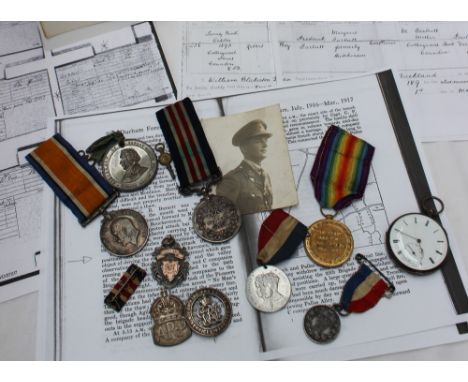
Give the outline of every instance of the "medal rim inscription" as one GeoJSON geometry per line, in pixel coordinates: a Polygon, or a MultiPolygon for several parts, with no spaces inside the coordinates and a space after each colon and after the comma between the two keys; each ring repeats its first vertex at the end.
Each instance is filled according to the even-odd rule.
{"type": "Polygon", "coordinates": [[[125,145],[123,148],[117,144],[110,148],[105,155],[102,161],[102,175],[109,183],[112,186],[116,189],[123,192],[130,192],[137,191],[144,188],[150,184],[156,176],[158,169],[158,162],[157,157],[153,149],[146,143],[137,139],[125,139],[125,145]],[[121,182],[117,181],[110,173],[110,162],[114,154],[119,150],[125,148],[131,148],[132,146],[141,148],[149,156],[151,167],[149,168],[150,174],[144,182],[135,181],[126,186],[121,182]]]}
{"type": "Polygon", "coordinates": [[[247,279],[246,287],[247,291],[247,298],[251,306],[257,310],[266,313],[273,313],[282,310],[288,303],[291,297],[292,293],[292,289],[290,281],[286,274],[282,270],[275,266],[267,265],[266,268],[263,266],[258,267],[250,273],[247,279]],[[281,305],[277,305],[274,309],[266,309],[261,305],[259,303],[259,298],[256,298],[255,285],[255,281],[256,277],[260,274],[264,274],[271,271],[280,277],[280,279],[287,282],[288,288],[288,295],[285,301],[281,305]]]}
{"type": "Polygon", "coordinates": [[[321,304],[319,305],[315,305],[308,309],[304,317],[303,324],[303,328],[305,333],[307,337],[315,343],[320,344],[327,344],[333,342],[338,336],[341,330],[341,321],[339,315],[334,308],[327,305],[323,305],[321,304]],[[313,337],[308,331],[306,327],[306,322],[310,320],[310,318],[309,317],[313,315],[313,311],[317,309],[322,309],[325,308],[328,310],[333,312],[335,317],[338,324],[338,328],[336,334],[331,338],[325,341],[321,341],[313,337]]]}
{"type": "Polygon", "coordinates": [[[210,287],[205,287],[197,290],[190,295],[186,303],[185,308],[186,320],[188,325],[193,332],[205,337],[215,337],[223,333],[229,326],[232,320],[233,313],[232,309],[232,305],[228,297],[218,289],[210,287]],[[193,309],[196,302],[205,295],[217,297],[223,303],[225,312],[222,322],[215,327],[207,329],[198,325],[193,316],[193,309]]]}
{"type": "Polygon", "coordinates": [[[354,240],[351,232],[347,226],[339,221],[334,219],[330,216],[326,216],[324,219],[320,219],[313,223],[308,227],[308,234],[304,240],[304,246],[307,256],[318,265],[329,268],[332,268],[340,266],[347,262],[351,258],[354,248],[354,240]],[[343,252],[340,260],[336,262],[326,261],[321,260],[315,253],[313,247],[313,243],[311,243],[313,235],[312,234],[313,230],[318,226],[325,224],[333,224],[334,226],[339,227],[348,239],[348,243],[345,245],[350,248],[343,252]]]}
{"type": "Polygon", "coordinates": [[[133,256],[141,251],[146,245],[149,239],[149,227],[147,222],[143,215],[137,211],[130,209],[120,209],[118,210],[110,211],[105,215],[100,228],[100,238],[102,244],[111,255],[122,258],[127,257],[133,256]],[[124,216],[126,215],[136,215],[136,217],[143,225],[146,230],[146,233],[144,241],[136,250],[128,254],[122,254],[117,252],[112,249],[106,244],[105,235],[105,231],[110,230],[109,226],[113,219],[117,216],[124,216]],[[110,218],[106,217],[106,216],[110,215],[110,218]]]}
{"type": "Polygon", "coordinates": [[[185,314],[185,305],[182,300],[178,297],[169,293],[168,295],[159,297],[154,300],[150,308],[150,314],[153,319],[153,323],[152,332],[153,343],[158,346],[166,347],[175,346],[184,342],[188,340],[192,336],[192,332],[191,328],[188,324],[185,314]],[[176,300],[182,308],[182,314],[179,320],[184,320],[185,324],[189,331],[188,335],[177,342],[171,343],[160,343],[156,341],[154,334],[154,329],[156,325],[156,321],[153,316],[153,310],[157,302],[163,298],[167,298],[176,300]]]}
{"type": "Polygon", "coordinates": [[[192,225],[195,232],[199,237],[208,242],[213,243],[222,243],[228,241],[234,237],[239,231],[241,227],[242,217],[239,209],[236,204],[229,199],[223,196],[210,194],[208,196],[201,199],[199,203],[195,206],[192,217],[192,225]],[[224,200],[224,203],[231,204],[236,211],[237,215],[236,227],[234,231],[231,235],[218,240],[211,238],[205,234],[203,230],[199,226],[196,221],[197,217],[201,210],[204,204],[209,203],[213,203],[214,199],[224,200]]]}

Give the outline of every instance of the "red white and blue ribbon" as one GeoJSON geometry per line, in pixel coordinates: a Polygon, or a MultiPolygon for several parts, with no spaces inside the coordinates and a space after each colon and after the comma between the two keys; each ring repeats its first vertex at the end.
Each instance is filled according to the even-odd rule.
{"type": "Polygon", "coordinates": [[[258,249],[257,262],[264,265],[269,264],[274,265],[291,257],[297,248],[304,240],[308,232],[307,227],[295,218],[284,211],[284,210],[278,209],[271,212],[271,213],[261,226],[258,238],[258,249]]]}
{"type": "MultiPolygon", "coordinates": [[[[387,292],[393,293],[394,289],[393,285],[380,271],[371,269],[368,265],[362,262],[357,272],[353,274],[351,278],[346,283],[343,290],[340,302],[338,306],[340,310],[344,310],[348,313],[362,313],[374,307],[387,292]]],[[[363,255],[358,255],[361,259],[365,259],[363,255]]],[[[366,261],[370,263],[367,259],[366,261]]]]}

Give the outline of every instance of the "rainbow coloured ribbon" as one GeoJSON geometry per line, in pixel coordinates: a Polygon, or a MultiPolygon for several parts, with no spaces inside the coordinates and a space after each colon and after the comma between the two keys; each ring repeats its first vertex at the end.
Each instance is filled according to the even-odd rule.
{"type": "Polygon", "coordinates": [[[329,208],[337,210],[341,209],[349,205],[354,199],[358,199],[362,197],[366,186],[370,168],[371,161],[375,150],[373,146],[361,139],[332,124],[327,131],[321,143],[310,175],[314,189],[314,193],[322,208],[329,208]]]}

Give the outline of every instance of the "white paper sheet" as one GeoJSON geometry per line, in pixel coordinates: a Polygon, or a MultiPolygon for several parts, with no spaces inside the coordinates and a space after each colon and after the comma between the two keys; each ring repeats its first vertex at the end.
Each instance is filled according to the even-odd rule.
{"type": "Polygon", "coordinates": [[[182,68],[182,94],[196,98],[203,98],[255,91],[264,88],[281,87],[302,84],[390,67],[401,71],[401,91],[409,93],[410,106],[414,103],[418,111],[424,110],[423,120],[415,125],[423,141],[467,139],[468,133],[459,122],[468,119],[468,110],[462,106],[465,102],[468,64],[468,22],[271,22],[257,25],[256,33],[249,33],[252,25],[239,23],[186,23],[182,48],[183,53],[182,68]],[[241,45],[233,38],[225,35],[229,32],[243,37],[241,45]],[[453,122],[440,126],[447,115],[454,117],[453,122]],[[259,81],[246,83],[241,79],[250,78],[254,74],[259,81]],[[213,62],[224,62],[224,65],[209,65],[213,62]],[[258,52],[261,58],[254,56],[252,52],[258,52]],[[419,89],[413,94],[418,83],[419,89]],[[233,75],[233,67],[237,68],[233,75]]]}

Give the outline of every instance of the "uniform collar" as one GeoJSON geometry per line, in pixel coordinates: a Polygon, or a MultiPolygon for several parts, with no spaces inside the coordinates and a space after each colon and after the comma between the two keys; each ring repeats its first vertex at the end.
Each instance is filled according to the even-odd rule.
{"type": "Polygon", "coordinates": [[[244,158],[244,162],[248,164],[253,170],[259,174],[261,174],[263,171],[262,167],[255,163],[251,161],[244,158]]]}

